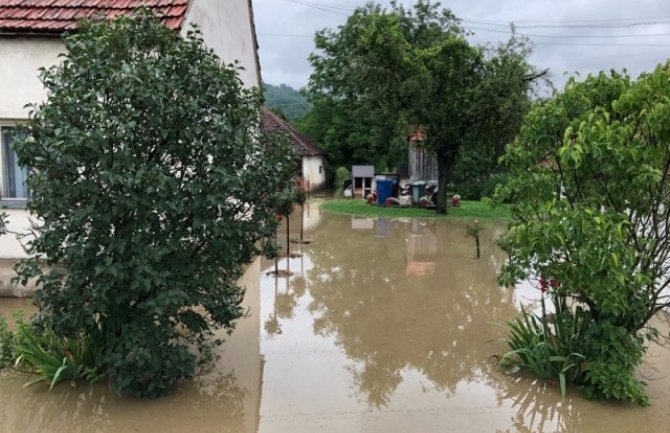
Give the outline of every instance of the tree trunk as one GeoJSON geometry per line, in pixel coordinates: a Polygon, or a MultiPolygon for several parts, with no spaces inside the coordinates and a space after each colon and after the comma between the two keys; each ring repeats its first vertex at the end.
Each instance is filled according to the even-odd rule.
{"type": "Polygon", "coordinates": [[[437,212],[441,214],[447,214],[448,195],[447,186],[449,181],[450,173],[453,162],[451,158],[437,155],[438,169],[438,190],[436,208],[437,212]]]}

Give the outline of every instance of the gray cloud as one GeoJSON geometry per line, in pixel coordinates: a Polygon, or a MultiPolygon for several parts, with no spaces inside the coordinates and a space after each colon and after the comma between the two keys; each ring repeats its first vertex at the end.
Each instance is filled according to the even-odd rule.
{"type": "MultiPolygon", "coordinates": [[[[585,74],[611,69],[626,69],[635,76],[644,71],[650,70],[670,57],[670,3],[665,0],[496,0],[454,0],[445,4],[476,33],[470,39],[477,44],[494,44],[507,38],[505,23],[513,22],[518,25],[518,33],[530,34],[536,49],[530,60],[539,68],[549,68],[557,86],[561,88],[567,77],[563,72],[585,74]],[[630,25],[643,22],[658,22],[653,25],[630,25]],[[631,35],[660,34],[652,37],[635,37],[631,35]],[[556,25],[569,25],[582,27],[556,27],[556,25]]],[[[306,85],[311,69],[307,58],[314,49],[312,38],[304,36],[323,28],[335,28],[345,22],[348,11],[364,4],[362,0],[254,0],[255,15],[260,47],[260,55],[264,81],[275,84],[285,83],[297,88],[306,85]]],[[[409,7],[415,1],[405,0],[399,2],[409,7]]],[[[383,0],[382,4],[389,4],[389,0],[383,0]]]]}

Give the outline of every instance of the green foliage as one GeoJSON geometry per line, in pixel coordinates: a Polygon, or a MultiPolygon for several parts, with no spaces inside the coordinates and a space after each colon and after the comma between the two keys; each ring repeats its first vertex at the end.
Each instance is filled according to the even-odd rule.
{"type": "Polygon", "coordinates": [[[471,223],[466,224],[466,237],[477,237],[481,231],[483,227],[480,224],[479,220],[475,220],[471,223]]]}
{"type": "Polygon", "coordinates": [[[642,339],[629,331],[624,327],[610,321],[596,321],[588,330],[585,336],[585,350],[587,361],[584,372],[577,380],[587,398],[627,401],[639,404],[643,406],[649,405],[650,401],[644,389],[644,383],[635,377],[635,370],[642,360],[644,353],[644,347],[642,339]]]}
{"type": "Polygon", "coordinates": [[[479,200],[492,197],[494,195],[497,185],[504,185],[509,177],[507,174],[488,174],[480,178],[467,179],[449,188],[458,193],[465,199],[470,200],[479,200]]]}
{"type": "Polygon", "coordinates": [[[407,163],[407,138],[419,124],[426,132],[425,147],[436,154],[438,162],[440,184],[437,211],[446,213],[447,187],[453,167],[462,148],[469,148],[485,157],[487,167],[491,166],[502,151],[503,145],[514,136],[529,105],[529,94],[534,80],[541,76],[526,61],[530,51],[525,42],[514,35],[509,42],[493,50],[471,45],[451,12],[428,0],[420,0],[409,10],[393,1],[390,11],[374,3],[358,9],[337,32],[324,30],[317,33],[315,41],[318,52],[309,57],[314,69],[308,88],[313,108],[301,124],[308,135],[323,145],[329,160],[337,165],[365,162],[375,164],[380,170],[407,163]]]}
{"type": "Polygon", "coordinates": [[[7,220],[8,214],[7,216],[6,212],[1,212],[0,210],[0,236],[5,235],[7,231],[6,227],[7,225],[7,220]]]}
{"type": "Polygon", "coordinates": [[[27,181],[32,193],[28,209],[42,222],[38,237],[28,245],[32,256],[46,258],[45,266],[35,258],[24,262],[18,268],[22,282],[37,277],[38,324],[61,338],[75,335],[102,349],[99,370],[111,377],[115,391],[146,397],[163,396],[175,381],[193,374],[197,359],[187,348],[193,346],[206,354],[214,330],[222,328],[230,332],[244,312],[241,306],[244,290],[236,284],[246,264],[274,241],[276,195],[294,179],[292,154],[283,141],[259,134],[259,92],[243,87],[234,65],[222,67],[220,59],[205,47],[198,31],[190,31],[183,39],[163,26],[158,19],[142,11],[135,19],[121,18],[110,23],[84,23],[80,32],[68,37],[62,64],[40,73],[50,99],[34,108],[26,128],[28,137],[15,145],[19,163],[32,169],[27,181]]]}
{"type": "MultiPolygon", "coordinates": [[[[498,164],[498,160],[504,151],[490,148],[486,150],[483,146],[479,149],[468,146],[459,151],[458,159],[454,165],[451,181],[453,185],[449,189],[459,193],[464,199],[471,200],[479,200],[485,197],[492,197],[495,191],[496,185],[506,183],[509,177],[508,173],[502,171],[498,164]]],[[[507,142],[513,140],[512,135],[507,142]]]]}
{"type": "Polygon", "coordinates": [[[580,309],[574,314],[566,308],[565,299],[554,298],[554,304],[559,306],[557,311],[551,315],[546,313],[545,301],[543,296],[541,315],[530,313],[522,309],[522,316],[511,319],[507,323],[510,335],[507,341],[511,351],[505,354],[501,360],[501,365],[505,367],[514,367],[531,371],[541,379],[558,381],[562,395],[565,396],[568,380],[575,381],[581,371],[582,362],[585,358],[583,353],[584,334],[590,321],[589,315],[580,309]]]}
{"type": "Polygon", "coordinates": [[[6,367],[13,363],[14,357],[14,352],[12,344],[13,334],[9,329],[7,321],[4,318],[0,317],[0,370],[6,367]]]}
{"type": "Polygon", "coordinates": [[[347,180],[351,180],[351,174],[349,170],[345,167],[338,167],[335,172],[334,179],[334,185],[336,189],[336,193],[341,197],[344,187],[344,185],[347,180]]]}
{"type": "Polygon", "coordinates": [[[265,105],[274,110],[278,111],[286,116],[288,120],[293,121],[302,118],[310,110],[310,105],[306,97],[300,92],[285,84],[281,84],[277,86],[263,82],[263,93],[265,101],[265,105]]]}
{"type": "Polygon", "coordinates": [[[344,182],[351,179],[351,172],[345,167],[338,167],[335,172],[335,182],[336,186],[340,188],[343,186],[344,182]]]}
{"type": "Polygon", "coordinates": [[[68,380],[78,380],[82,379],[94,383],[102,379],[103,375],[100,371],[102,354],[101,347],[97,346],[100,342],[83,335],[72,337],[59,337],[50,329],[41,327],[25,322],[20,315],[15,316],[16,330],[11,336],[11,355],[14,361],[14,366],[20,370],[36,375],[37,377],[28,382],[26,386],[39,382],[47,382],[52,389],[57,383],[68,380]]]}
{"type": "Polygon", "coordinates": [[[641,384],[633,376],[634,368],[640,361],[644,347],[640,342],[653,315],[670,305],[663,292],[670,284],[669,254],[670,204],[667,173],[670,166],[670,101],[670,70],[666,64],[632,82],[628,75],[615,73],[587,77],[583,82],[569,81],[563,93],[538,104],[527,116],[519,136],[508,148],[503,162],[512,175],[510,181],[496,191],[496,201],[511,200],[514,221],[501,244],[510,254],[510,260],[502,271],[501,282],[508,285],[525,278],[531,273],[551,276],[562,283],[558,291],[574,305],[586,309],[593,318],[583,351],[590,365],[582,380],[586,395],[596,398],[614,398],[646,403],[641,384]]]}

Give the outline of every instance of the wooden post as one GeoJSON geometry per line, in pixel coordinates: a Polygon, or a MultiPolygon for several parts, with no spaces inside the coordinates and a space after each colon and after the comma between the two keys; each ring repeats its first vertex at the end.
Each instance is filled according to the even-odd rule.
{"type": "Polygon", "coordinates": [[[289,229],[289,217],[287,214],[286,219],[286,256],[288,257],[290,253],[290,236],[289,229]]]}
{"type": "MultiPolygon", "coordinates": [[[[277,248],[274,260],[275,264],[275,277],[278,277],[279,272],[278,263],[278,248],[277,248]]],[[[276,241],[278,245],[278,230],[276,233],[276,241]]]]}
{"type": "Polygon", "coordinates": [[[303,242],[304,240],[304,200],[301,204],[301,211],[300,230],[300,241],[303,242]]]}

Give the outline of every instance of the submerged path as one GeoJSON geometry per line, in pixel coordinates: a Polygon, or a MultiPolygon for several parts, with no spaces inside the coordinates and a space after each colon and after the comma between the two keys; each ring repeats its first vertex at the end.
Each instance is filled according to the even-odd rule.
{"type": "MultiPolygon", "coordinates": [[[[505,221],[484,221],[481,236],[481,259],[476,260],[474,240],[465,237],[465,220],[363,218],[328,214],[308,206],[305,226],[311,245],[291,245],[292,252],[303,256],[280,260],[279,267],[294,273],[287,279],[266,274],[275,267],[273,262],[257,259],[241,281],[248,288],[245,303],[250,313],[220,350],[221,357],[212,370],[180,385],[167,398],[151,401],[117,397],[109,392],[108,385],[60,385],[51,392],[40,386],[22,388],[25,376],[0,380],[0,432],[122,433],[139,431],[182,432],[296,433],[331,432],[429,433],[440,432],[578,432],[582,433],[631,432],[667,433],[670,416],[670,349],[652,346],[642,373],[647,379],[652,406],[644,409],[616,404],[586,401],[572,389],[564,400],[555,386],[501,373],[490,356],[506,350],[500,339],[504,332],[496,326],[516,314],[521,303],[531,308],[537,303],[538,290],[522,285],[513,290],[498,287],[495,276],[506,256],[494,245],[494,239],[505,231],[505,221]]],[[[0,301],[1,315],[28,301],[0,301]]],[[[292,218],[292,232],[298,234],[299,218],[292,218]]]]}

